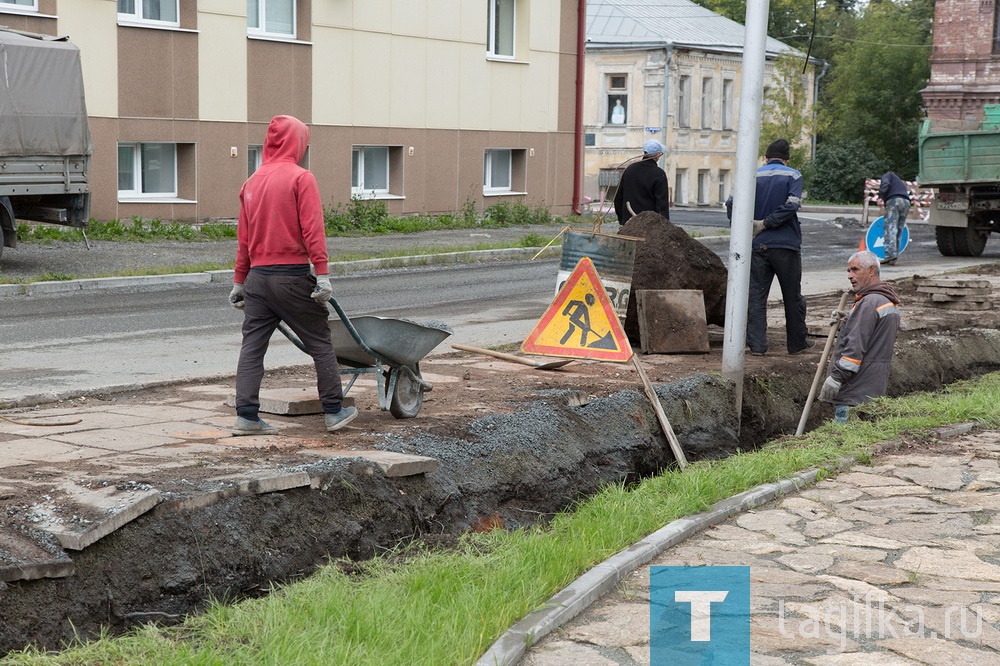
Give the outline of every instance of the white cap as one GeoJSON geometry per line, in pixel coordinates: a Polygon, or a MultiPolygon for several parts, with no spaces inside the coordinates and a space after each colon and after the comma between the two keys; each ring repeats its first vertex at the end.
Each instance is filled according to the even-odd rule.
{"type": "Polygon", "coordinates": [[[648,155],[664,153],[666,148],[659,142],[652,139],[647,141],[643,145],[643,150],[644,154],[648,155]]]}

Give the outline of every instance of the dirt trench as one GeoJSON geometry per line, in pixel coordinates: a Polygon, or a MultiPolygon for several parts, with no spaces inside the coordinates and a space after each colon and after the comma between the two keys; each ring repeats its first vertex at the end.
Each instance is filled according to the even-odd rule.
{"type": "MultiPolygon", "coordinates": [[[[202,609],[210,598],[231,600],[264,594],[272,583],[295,580],[331,558],[365,559],[391,546],[416,538],[446,544],[465,531],[496,525],[512,528],[552,515],[609,483],[632,482],[671,466],[673,458],[642,389],[618,374],[617,385],[606,373],[578,386],[562,389],[554,379],[496,394],[493,412],[476,418],[429,419],[403,431],[382,435],[376,448],[435,457],[440,463],[434,473],[391,479],[373,465],[352,459],[334,459],[298,466],[311,476],[311,486],[279,492],[225,496],[199,503],[199,489],[169,491],[159,506],[71,557],[76,573],[67,577],[0,583],[0,653],[33,644],[55,650],[75,636],[94,637],[104,626],[116,632],[151,621],[171,623],[202,609]]],[[[720,345],[715,343],[711,356],[692,358],[676,366],[654,368],[657,394],[689,459],[716,458],[794,431],[815,370],[816,359],[776,355],[748,361],[741,414],[736,416],[734,385],[717,374],[720,345]]],[[[991,327],[973,327],[971,318],[947,325],[932,322],[900,334],[890,387],[892,396],[929,389],[1000,368],[1000,335],[991,327]]],[[[830,407],[819,403],[813,408],[810,427],[830,417],[830,407]]]]}

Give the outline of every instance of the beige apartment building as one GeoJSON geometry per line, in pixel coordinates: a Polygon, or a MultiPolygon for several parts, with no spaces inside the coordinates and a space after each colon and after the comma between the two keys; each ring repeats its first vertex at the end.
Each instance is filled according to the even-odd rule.
{"type": "MultiPolygon", "coordinates": [[[[661,162],[670,183],[672,206],[719,206],[730,194],[735,173],[737,117],[739,112],[744,26],[686,0],[588,0],[586,35],[584,119],[585,145],[583,195],[591,199],[593,209],[612,198],[622,163],[641,155],[643,142],[653,138],[666,146],[667,152],[661,162]]],[[[775,59],[783,52],[797,52],[776,39],[766,39],[765,92],[772,83],[775,59]]],[[[805,90],[814,91],[814,69],[811,63],[804,80],[805,90]]]]}
{"type": "Polygon", "coordinates": [[[471,200],[479,210],[499,201],[516,201],[566,214],[573,208],[578,8],[579,0],[0,0],[0,25],[37,33],[68,36],[81,51],[94,152],[91,165],[92,217],[102,220],[133,217],[196,220],[236,217],[239,187],[259,163],[267,124],[275,114],[292,114],[311,126],[312,137],[306,165],[316,174],[325,206],[348,202],[353,197],[383,199],[393,214],[455,211],[471,200]]]}

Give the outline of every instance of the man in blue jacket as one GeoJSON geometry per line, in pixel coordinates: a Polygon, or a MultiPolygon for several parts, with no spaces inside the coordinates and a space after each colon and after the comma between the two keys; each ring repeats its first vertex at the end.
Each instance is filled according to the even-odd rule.
{"type": "Polygon", "coordinates": [[[787,165],[790,155],[789,142],[780,138],[768,145],[765,155],[768,162],[757,170],[756,181],[747,329],[746,340],[752,355],[761,356],[768,352],[767,327],[767,301],[773,280],[777,277],[784,305],[787,350],[789,354],[798,354],[816,345],[807,339],[806,316],[806,301],[801,292],[801,229],[797,213],[802,201],[803,181],[801,173],[787,165]]]}
{"type": "Polygon", "coordinates": [[[885,211],[884,220],[884,247],[885,257],[881,260],[882,264],[894,265],[898,257],[898,242],[910,208],[910,201],[907,185],[894,172],[888,171],[881,177],[878,195],[884,206],[885,211]]]}

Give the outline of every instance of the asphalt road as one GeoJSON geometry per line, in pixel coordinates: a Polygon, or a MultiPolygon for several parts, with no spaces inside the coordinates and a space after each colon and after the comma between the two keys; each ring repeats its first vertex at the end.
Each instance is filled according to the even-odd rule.
{"type": "MultiPolygon", "coordinates": [[[[240,341],[240,313],[225,305],[229,286],[222,284],[159,287],[151,290],[123,289],[62,295],[4,298],[0,323],[0,402],[30,396],[51,396],[145,383],[229,375],[234,372],[240,341]]],[[[523,340],[548,305],[555,289],[556,259],[370,272],[332,280],[336,298],[351,315],[371,314],[423,321],[443,321],[456,331],[451,341],[480,346],[523,340]]],[[[862,231],[856,226],[837,226],[829,214],[820,219],[804,217],[803,286],[807,294],[846,288],[846,259],[856,248],[862,231]]],[[[981,259],[942,258],[935,248],[932,228],[913,223],[910,243],[898,265],[883,271],[888,278],[945,272],[1000,258],[1000,244],[994,239],[981,259]]],[[[673,221],[690,229],[725,260],[729,247],[729,236],[709,238],[714,229],[727,224],[722,212],[677,211],[673,221]]],[[[280,336],[276,336],[268,356],[268,367],[303,364],[308,358],[280,336]]],[[[446,342],[438,350],[450,351],[446,342]]]]}

